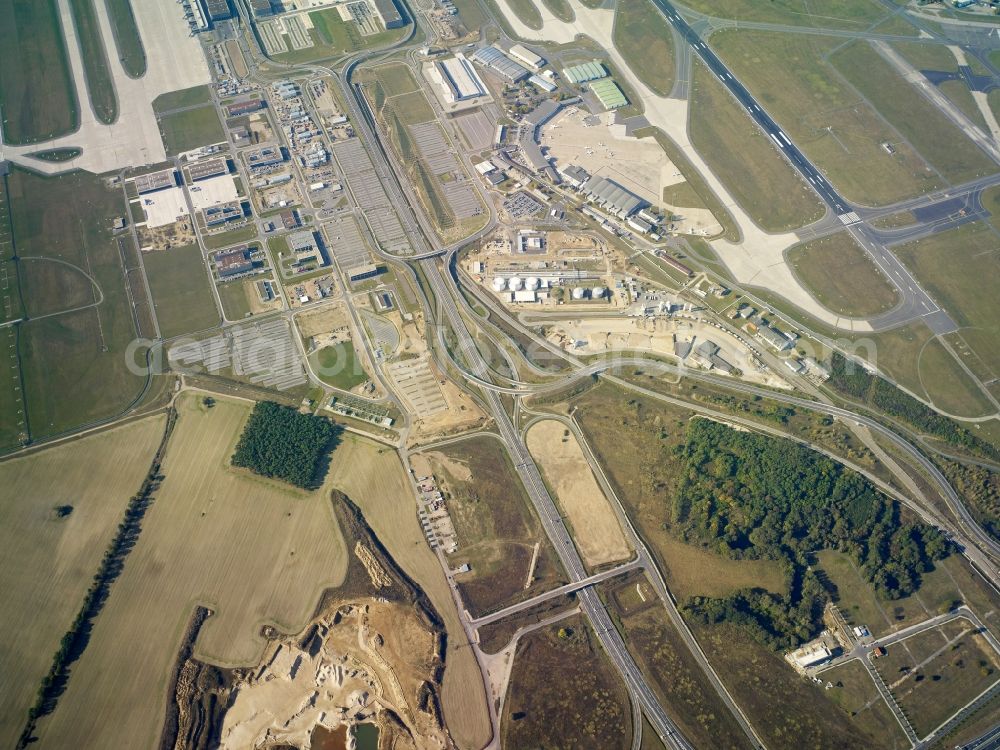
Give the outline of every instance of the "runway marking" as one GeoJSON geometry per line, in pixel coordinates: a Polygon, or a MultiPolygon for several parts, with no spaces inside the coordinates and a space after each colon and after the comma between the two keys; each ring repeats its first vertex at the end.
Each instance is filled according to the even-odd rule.
{"type": "Polygon", "coordinates": [[[787,145],[791,145],[791,142],[781,129],[780,131],[779,129],[778,133],[780,137],[784,140],[787,145]]]}
{"type": "Polygon", "coordinates": [[[775,143],[779,148],[784,148],[784,146],[777,138],[773,133],[769,133],[769,135],[775,143]]]}
{"type": "Polygon", "coordinates": [[[856,212],[852,211],[843,214],[839,214],[838,217],[844,225],[851,225],[857,223],[861,221],[859,216],[856,212]]]}

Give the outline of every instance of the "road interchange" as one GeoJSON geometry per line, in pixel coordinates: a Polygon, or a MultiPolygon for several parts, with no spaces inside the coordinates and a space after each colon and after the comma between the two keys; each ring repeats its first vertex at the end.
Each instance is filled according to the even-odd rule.
{"type": "MultiPolygon", "coordinates": [[[[565,386],[567,382],[601,373],[612,367],[608,363],[582,364],[571,374],[541,386],[513,381],[510,386],[498,385],[476,347],[456,300],[463,300],[454,272],[443,272],[436,257],[445,256],[445,269],[451,269],[458,250],[494,229],[496,216],[478,234],[449,247],[435,249],[427,239],[435,236],[421,207],[412,201],[403,187],[404,172],[383,146],[377,123],[360,88],[350,80],[358,65],[371,59],[376,52],[353,57],[338,71],[318,66],[306,66],[333,77],[347,102],[351,116],[383,182],[399,208],[400,217],[415,252],[404,258],[377,252],[392,264],[406,263],[417,279],[429,326],[437,325],[439,338],[444,336],[445,325],[458,340],[458,357],[445,347],[453,365],[458,366],[467,386],[479,390],[481,402],[490,413],[547,534],[553,544],[571,581],[582,581],[588,575],[559,512],[500,397],[502,393],[519,397],[565,386]],[[429,290],[419,283],[420,278],[427,282],[429,290]]],[[[631,696],[638,702],[661,739],[672,749],[690,746],[669,718],[631,657],[596,592],[588,586],[578,590],[578,598],[606,652],[622,674],[631,696]]],[[[799,398],[780,396],[778,400],[853,420],[905,444],[912,456],[950,495],[953,511],[973,537],[983,533],[939,471],[922,454],[878,422],[863,415],[799,398]]],[[[775,131],[771,134],[786,142],[786,154],[809,181],[834,212],[850,213],[850,207],[758,106],[757,113],[775,131]]],[[[774,398],[775,392],[726,382],[726,386],[748,393],[774,398]]],[[[648,571],[659,571],[647,553],[639,557],[648,571]]],[[[704,42],[691,42],[703,59],[709,54],[704,42]]],[[[762,745],[747,724],[740,722],[755,745],[762,745]]],[[[631,362],[627,358],[617,363],[650,366],[648,359],[631,362]]],[[[1000,555],[1000,546],[989,539],[991,552],[1000,555]]],[[[996,574],[995,564],[987,563],[988,573],[996,574]]],[[[843,220],[849,228],[856,222],[843,220]]]]}

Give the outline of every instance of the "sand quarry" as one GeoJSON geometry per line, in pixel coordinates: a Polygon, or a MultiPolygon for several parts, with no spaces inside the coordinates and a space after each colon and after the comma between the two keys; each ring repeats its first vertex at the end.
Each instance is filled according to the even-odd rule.
{"type": "Polygon", "coordinates": [[[259,666],[235,687],[222,729],[220,750],[238,750],[282,744],[308,749],[316,725],[331,729],[375,718],[384,709],[392,710],[411,733],[418,744],[404,742],[400,747],[441,748],[447,746],[444,731],[415,705],[418,691],[433,669],[434,641],[412,609],[375,599],[367,599],[338,605],[321,614],[300,635],[271,642],[259,666]]]}

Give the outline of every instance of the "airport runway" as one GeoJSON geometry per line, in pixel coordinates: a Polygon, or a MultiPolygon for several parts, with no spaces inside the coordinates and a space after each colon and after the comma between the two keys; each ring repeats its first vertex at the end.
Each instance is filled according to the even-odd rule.
{"type": "Polygon", "coordinates": [[[855,207],[840,195],[819,169],[812,164],[750,93],[667,0],[652,0],[674,28],[744,108],[752,118],[774,143],[867,252],[886,277],[897,287],[902,301],[894,309],[869,320],[876,331],[898,326],[920,317],[937,334],[952,332],[958,327],[954,320],[933,301],[904,266],[881,242],[878,234],[865,224],[855,207]]]}

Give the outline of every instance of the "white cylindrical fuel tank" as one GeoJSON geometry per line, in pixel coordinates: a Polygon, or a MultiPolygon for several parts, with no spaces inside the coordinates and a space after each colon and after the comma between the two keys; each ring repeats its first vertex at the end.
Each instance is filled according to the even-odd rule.
{"type": "Polygon", "coordinates": [[[493,290],[497,292],[504,291],[507,284],[506,280],[502,277],[496,277],[493,279],[492,286],[493,290]]]}
{"type": "Polygon", "coordinates": [[[571,295],[573,300],[582,300],[585,295],[585,291],[582,287],[578,287],[573,289],[571,295]]]}
{"type": "Polygon", "coordinates": [[[605,287],[601,286],[594,286],[591,291],[591,298],[594,299],[603,298],[606,292],[605,287]]]}
{"type": "Polygon", "coordinates": [[[518,291],[522,289],[522,278],[515,276],[508,279],[508,288],[512,291],[518,291]]]}
{"type": "Polygon", "coordinates": [[[524,282],[524,286],[526,290],[537,290],[539,287],[539,279],[535,277],[527,277],[524,282]]]}

